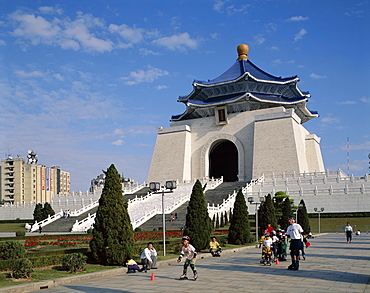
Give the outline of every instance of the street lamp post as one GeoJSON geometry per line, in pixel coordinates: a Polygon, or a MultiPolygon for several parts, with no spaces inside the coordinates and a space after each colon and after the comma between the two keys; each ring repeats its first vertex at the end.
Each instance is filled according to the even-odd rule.
{"type": "Polygon", "coordinates": [[[320,230],[320,213],[324,211],[324,207],[322,207],[319,209],[315,207],[314,210],[314,211],[318,213],[318,223],[319,235],[321,231],[320,230]]]}
{"type": "Polygon", "coordinates": [[[173,189],[176,189],[176,181],[166,181],[166,182],[165,186],[161,186],[159,182],[150,182],[149,184],[149,188],[154,194],[158,194],[161,193],[162,195],[162,220],[163,230],[162,228],[163,234],[163,254],[165,257],[166,253],[166,228],[165,217],[164,198],[164,194],[167,193],[173,193],[173,189]],[[169,190],[170,191],[165,191],[165,189],[169,190]]]}
{"type": "Polygon", "coordinates": [[[250,204],[254,204],[253,203],[256,205],[255,209],[255,213],[256,221],[255,219],[256,225],[256,240],[257,244],[259,242],[258,229],[258,205],[263,203],[265,199],[264,197],[260,197],[260,202],[254,202],[254,197],[248,197],[247,199],[250,204]]]}

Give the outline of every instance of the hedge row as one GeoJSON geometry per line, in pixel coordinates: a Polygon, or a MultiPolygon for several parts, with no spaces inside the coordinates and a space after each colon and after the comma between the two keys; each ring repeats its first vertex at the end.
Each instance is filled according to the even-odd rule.
{"type": "MultiPolygon", "coordinates": [[[[320,213],[320,218],[343,218],[360,217],[370,217],[370,212],[345,212],[343,213],[320,213]]],[[[318,213],[309,213],[308,216],[310,218],[318,218],[318,213]]]]}
{"type": "MultiPolygon", "coordinates": [[[[62,258],[66,255],[62,254],[64,255],[51,255],[40,257],[29,257],[28,259],[31,261],[34,268],[47,266],[50,265],[54,265],[61,264],[62,260],[62,258]]],[[[20,259],[13,259],[9,260],[0,260],[0,271],[5,271],[12,270],[16,264],[19,260],[20,259]]]]}
{"type": "Polygon", "coordinates": [[[87,248],[81,248],[67,249],[55,250],[41,251],[37,251],[27,252],[26,257],[27,258],[32,258],[41,257],[45,255],[46,253],[51,256],[52,255],[65,255],[75,253],[79,253],[86,254],[89,250],[89,248],[85,247],[87,248]]]}

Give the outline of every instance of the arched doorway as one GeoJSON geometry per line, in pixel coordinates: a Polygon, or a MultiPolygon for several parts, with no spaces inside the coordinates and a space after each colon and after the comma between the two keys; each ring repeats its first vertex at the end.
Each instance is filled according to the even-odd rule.
{"type": "Polygon", "coordinates": [[[223,176],[225,182],[229,182],[238,181],[238,151],[234,143],[228,140],[224,140],[217,143],[212,147],[210,152],[209,159],[209,177],[219,178],[223,176]]]}

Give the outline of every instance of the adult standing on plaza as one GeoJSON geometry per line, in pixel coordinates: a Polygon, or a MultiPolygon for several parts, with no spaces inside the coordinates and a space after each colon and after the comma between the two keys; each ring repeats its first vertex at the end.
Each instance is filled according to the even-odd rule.
{"type": "Polygon", "coordinates": [[[347,240],[347,243],[351,243],[352,239],[352,235],[353,229],[349,222],[347,222],[347,224],[344,229],[347,240]]]}
{"type": "Polygon", "coordinates": [[[290,252],[292,263],[288,268],[288,270],[298,270],[299,268],[299,262],[300,258],[299,256],[300,250],[302,250],[303,243],[301,240],[301,236],[303,232],[302,228],[299,224],[295,223],[295,221],[294,217],[290,217],[289,220],[290,226],[288,226],[286,233],[287,237],[291,238],[290,243],[290,252]]]}

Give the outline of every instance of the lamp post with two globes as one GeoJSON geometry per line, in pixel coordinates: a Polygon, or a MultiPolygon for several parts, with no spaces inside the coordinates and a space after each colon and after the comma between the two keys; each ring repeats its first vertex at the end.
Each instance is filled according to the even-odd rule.
{"type": "Polygon", "coordinates": [[[176,181],[166,181],[166,184],[162,187],[159,182],[150,182],[149,184],[149,188],[154,194],[158,194],[161,193],[162,195],[162,212],[163,232],[163,254],[165,257],[166,253],[166,231],[164,202],[164,194],[167,193],[173,193],[173,189],[176,189],[176,181]],[[167,190],[169,191],[164,191],[167,190]]]}

